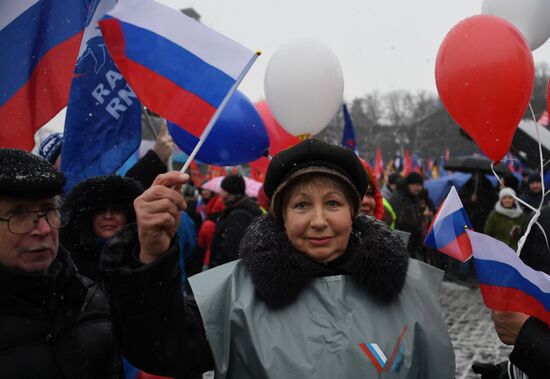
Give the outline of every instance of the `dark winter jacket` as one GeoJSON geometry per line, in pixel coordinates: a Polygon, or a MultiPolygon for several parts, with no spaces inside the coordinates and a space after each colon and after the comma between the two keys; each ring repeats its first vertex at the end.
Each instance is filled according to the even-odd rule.
{"type": "Polygon", "coordinates": [[[247,228],[254,219],[263,213],[255,201],[245,196],[237,200],[231,204],[227,204],[216,224],[214,236],[211,249],[211,260],[213,267],[238,259],[239,244],[247,228]]]}
{"type": "MultiPolygon", "coordinates": [[[[541,192],[535,193],[527,189],[527,191],[523,193],[520,197],[520,199],[537,209],[540,205],[542,196],[542,190],[541,192]]],[[[527,214],[529,214],[533,211],[531,209],[522,205],[524,210],[527,214]]],[[[543,205],[548,205],[548,200],[549,202],[548,196],[546,196],[543,205]]]]}
{"type": "Polygon", "coordinates": [[[111,332],[111,324],[107,301],[103,294],[93,282],[77,274],[69,254],[61,248],[47,275],[25,274],[0,266],[0,378],[19,379],[39,378],[44,379],[99,379],[122,378],[122,371],[119,358],[111,332]]]}
{"type": "Polygon", "coordinates": [[[405,231],[411,234],[407,248],[413,258],[419,256],[422,251],[422,228],[423,216],[418,203],[418,198],[411,195],[405,185],[401,185],[392,195],[389,201],[396,215],[395,224],[395,229],[405,231]]]}
{"type": "Polygon", "coordinates": [[[459,192],[459,196],[469,217],[475,231],[482,231],[488,216],[493,209],[495,204],[498,200],[497,191],[485,176],[480,173],[476,184],[475,173],[464,185],[459,192]],[[477,195],[477,201],[472,201],[472,196],[475,192],[477,195]]]}
{"type": "Polygon", "coordinates": [[[143,157],[126,172],[125,176],[133,179],[139,182],[142,186],[145,189],[149,188],[152,184],[157,176],[167,172],[167,167],[153,150],[149,150],[143,157]]]}
{"type": "MultiPolygon", "coordinates": [[[[150,265],[142,265],[137,258],[139,248],[135,229],[129,226],[121,234],[109,241],[102,256],[101,266],[107,281],[113,316],[114,333],[124,355],[135,365],[149,372],[167,376],[188,375],[214,369],[213,356],[207,340],[201,316],[194,299],[182,297],[179,283],[177,242],[173,241],[167,253],[150,265]]],[[[400,240],[385,225],[370,218],[363,216],[355,220],[348,250],[344,255],[326,265],[316,263],[293,249],[281,228],[269,214],[255,220],[243,239],[241,253],[244,264],[249,271],[258,297],[272,309],[278,309],[294,302],[311,281],[318,277],[344,274],[353,276],[369,294],[382,305],[392,303],[399,295],[404,284],[408,266],[408,257],[400,240]]]]}
{"type": "Polygon", "coordinates": [[[70,252],[77,268],[81,274],[95,281],[99,281],[99,256],[105,242],[93,234],[92,223],[94,214],[109,209],[123,211],[126,215],[126,223],[134,223],[136,218],[133,203],[134,199],[143,192],[142,186],[135,180],[114,175],[91,178],[77,184],[68,194],[63,205],[65,210],[69,211],[70,223],[60,230],[60,239],[62,246],[70,252]]]}
{"type": "MultiPolygon", "coordinates": [[[[530,317],[524,324],[520,331],[509,360],[516,366],[528,375],[529,379],[548,379],[550,371],[550,329],[547,324],[534,317],[530,317]]],[[[535,269],[550,274],[550,249],[543,234],[539,228],[534,226],[531,231],[522,250],[520,257],[526,264],[535,269]]],[[[543,207],[539,221],[548,236],[550,234],[550,207],[543,207]]]]}

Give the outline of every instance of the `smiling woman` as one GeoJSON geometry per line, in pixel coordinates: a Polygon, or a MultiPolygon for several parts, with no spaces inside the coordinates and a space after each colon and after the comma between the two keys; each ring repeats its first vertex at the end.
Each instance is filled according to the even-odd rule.
{"type": "Polygon", "coordinates": [[[135,201],[139,235],[129,226],[107,246],[101,259],[119,328],[116,335],[124,353],[138,366],[149,372],[166,376],[184,377],[212,369],[219,378],[372,378],[386,375],[411,379],[449,379],[454,377],[454,354],[436,296],[442,273],[418,261],[410,260],[400,239],[382,223],[371,217],[359,215],[360,204],[367,187],[366,171],[353,151],[316,140],[306,140],[273,156],[267,172],[263,190],[271,199],[271,212],[253,220],[240,242],[239,259],[189,278],[195,299],[182,297],[177,272],[177,244],[170,242],[172,227],[165,216],[175,212],[181,197],[172,187],[185,182],[187,177],[173,172],[157,178],[156,184],[135,201]],[[167,208],[166,197],[172,200],[167,208]]]}

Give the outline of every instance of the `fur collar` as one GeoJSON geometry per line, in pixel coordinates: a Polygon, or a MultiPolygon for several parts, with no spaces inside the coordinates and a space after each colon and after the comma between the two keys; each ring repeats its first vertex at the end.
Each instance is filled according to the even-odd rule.
{"type": "MultiPolygon", "coordinates": [[[[319,265],[292,247],[280,225],[271,215],[267,214],[256,219],[249,227],[241,242],[240,249],[241,258],[249,271],[258,296],[271,308],[280,308],[293,302],[318,272],[319,265]]],[[[366,216],[360,216],[354,222],[347,253],[350,257],[346,266],[353,277],[357,279],[374,298],[384,303],[392,302],[399,294],[403,287],[408,266],[408,254],[400,239],[381,222],[366,216]]]]}
{"type": "Polygon", "coordinates": [[[504,208],[499,200],[495,205],[495,210],[496,212],[513,219],[519,218],[523,213],[523,211],[517,202],[516,200],[513,208],[504,208]]]}

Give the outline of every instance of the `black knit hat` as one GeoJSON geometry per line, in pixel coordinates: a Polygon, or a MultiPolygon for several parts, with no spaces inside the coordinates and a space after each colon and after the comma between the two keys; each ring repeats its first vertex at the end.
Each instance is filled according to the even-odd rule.
{"type": "Polygon", "coordinates": [[[530,174],[529,173],[528,180],[528,184],[530,184],[534,182],[541,182],[541,177],[539,172],[534,172],[530,174]]]}
{"type": "Polygon", "coordinates": [[[61,194],[66,181],[66,177],[51,164],[37,156],[23,150],[7,148],[0,148],[0,195],[21,198],[43,198],[55,196],[61,194]]]}
{"type": "Polygon", "coordinates": [[[283,190],[298,177],[307,174],[321,174],[336,177],[349,189],[352,206],[355,215],[367,187],[367,177],[361,161],[353,151],[347,148],[330,144],[314,139],[307,139],[288,149],[282,151],[273,157],[268,168],[264,184],[264,191],[271,200],[273,214],[280,220],[280,205],[277,199],[283,190]]]}
{"type": "Polygon", "coordinates": [[[230,194],[239,195],[245,195],[245,183],[244,179],[241,175],[237,174],[232,174],[225,176],[221,183],[221,188],[230,194]]]}
{"type": "Polygon", "coordinates": [[[405,177],[404,182],[405,185],[412,184],[420,184],[422,185],[424,181],[423,177],[418,173],[416,172],[411,172],[405,177]]]}

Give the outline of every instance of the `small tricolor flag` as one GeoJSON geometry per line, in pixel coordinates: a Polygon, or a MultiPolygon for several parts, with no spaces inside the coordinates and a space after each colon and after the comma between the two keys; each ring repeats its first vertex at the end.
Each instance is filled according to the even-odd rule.
{"type": "Polygon", "coordinates": [[[149,109],[181,127],[195,136],[199,137],[241,75],[256,57],[256,53],[176,10],[151,0],[119,0],[117,4],[100,23],[102,33],[110,53],[119,69],[144,105],[149,109]]]}
{"type": "Polygon", "coordinates": [[[452,257],[463,262],[467,261],[472,255],[472,248],[466,230],[472,228],[471,223],[461,202],[455,187],[453,186],[435,216],[424,243],[425,246],[435,249],[452,257]]]}
{"type": "Polygon", "coordinates": [[[540,319],[550,326],[550,276],[543,272],[535,270],[524,263],[511,248],[502,242],[486,235],[468,230],[467,234],[472,246],[477,276],[484,301],[487,307],[496,310],[502,311],[521,312],[540,319]]]}

